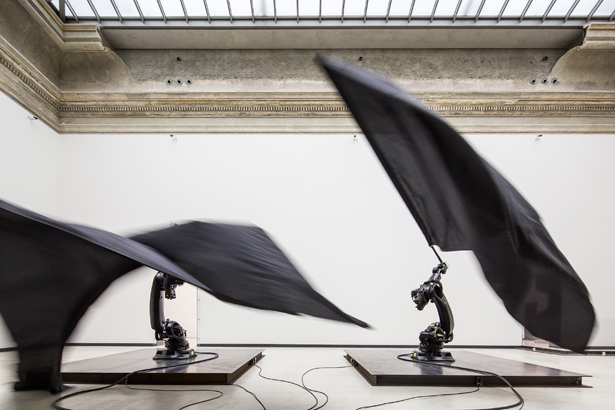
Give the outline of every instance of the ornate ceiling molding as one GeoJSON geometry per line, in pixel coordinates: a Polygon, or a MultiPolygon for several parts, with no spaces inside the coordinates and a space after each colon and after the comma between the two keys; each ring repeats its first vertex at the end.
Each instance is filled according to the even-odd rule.
{"type": "MultiPolygon", "coordinates": [[[[288,98],[278,95],[271,98],[236,97],[232,94],[215,98],[169,98],[162,95],[145,98],[131,98],[130,94],[122,98],[72,99],[49,89],[11,55],[0,47],[0,87],[15,99],[22,98],[25,90],[30,96],[27,108],[38,115],[59,133],[80,132],[175,132],[180,129],[184,132],[358,132],[357,127],[342,100],[331,92],[329,98],[316,97],[288,98]],[[207,119],[245,120],[228,123],[212,122],[207,119]],[[151,125],[142,124],[144,118],[155,120],[151,125]],[[292,121],[300,118],[312,121],[292,121]],[[49,112],[56,115],[40,115],[49,112]],[[273,120],[267,126],[267,119],[273,120]]],[[[612,132],[615,121],[615,98],[513,98],[506,96],[487,98],[483,96],[475,101],[469,98],[437,98],[423,94],[420,99],[432,110],[446,117],[463,132],[543,132],[546,128],[553,132],[612,132]],[[509,118],[505,125],[496,118],[509,118]],[[543,123],[534,120],[542,117],[543,123]],[[591,121],[598,118],[602,121],[591,121]]]]}
{"type": "MultiPolygon", "coordinates": [[[[358,132],[358,128],[346,106],[311,62],[310,52],[262,52],[249,54],[235,50],[208,53],[188,52],[186,62],[159,50],[117,54],[105,47],[95,27],[75,28],[77,37],[71,39],[67,28],[53,18],[40,0],[14,0],[29,12],[30,20],[20,24],[27,24],[29,38],[20,38],[14,31],[19,27],[4,17],[4,28],[0,26],[0,89],[60,133],[85,132],[358,132]],[[164,79],[173,72],[198,74],[190,88],[164,85],[164,79]],[[57,48],[46,36],[53,36],[62,46],[57,48]],[[55,34],[48,34],[52,26],[55,34]]],[[[483,51],[467,54],[452,51],[440,52],[369,51],[368,69],[390,69],[387,75],[400,78],[429,91],[417,94],[417,98],[463,132],[599,132],[612,133],[615,128],[615,24],[589,25],[584,44],[565,53],[557,51],[483,51]],[[530,85],[528,73],[544,79],[546,85],[530,85]],[[421,80],[435,71],[438,75],[421,80]]],[[[338,50],[339,57],[347,59],[356,51],[338,50]]],[[[14,6],[13,11],[28,19],[24,10],[14,6]]]]}
{"type": "MultiPolygon", "coordinates": [[[[176,113],[181,113],[187,116],[261,117],[266,116],[307,116],[311,117],[330,116],[347,117],[351,115],[347,107],[338,98],[313,100],[306,98],[290,100],[273,99],[269,100],[258,99],[254,100],[248,99],[235,100],[230,105],[228,99],[214,100],[207,103],[197,102],[191,104],[187,101],[165,105],[165,100],[148,101],[149,105],[130,106],[130,100],[126,100],[126,104],[110,105],[106,103],[79,105],[63,102],[59,109],[62,116],[120,116],[125,117],[158,115],[162,117],[176,113]]],[[[462,115],[505,115],[509,116],[546,114],[551,115],[577,115],[581,116],[594,115],[615,115],[615,99],[604,99],[600,102],[607,105],[594,105],[594,100],[576,99],[560,101],[557,105],[548,100],[542,101],[534,100],[532,104],[523,103],[520,99],[514,106],[494,99],[491,105],[477,105],[473,104],[457,105],[436,105],[423,101],[429,109],[445,116],[462,115]]]]}

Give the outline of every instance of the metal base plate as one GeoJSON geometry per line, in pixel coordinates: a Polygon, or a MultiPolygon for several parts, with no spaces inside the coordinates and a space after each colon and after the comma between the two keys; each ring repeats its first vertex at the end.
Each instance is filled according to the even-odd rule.
{"type": "MultiPolygon", "coordinates": [[[[218,358],[210,361],[167,369],[163,369],[145,373],[138,373],[131,376],[128,381],[132,384],[231,384],[250,367],[262,358],[263,349],[219,349],[214,351],[219,354],[218,358]]],[[[107,384],[113,383],[136,370],[167,366],[175,364],[202,360],[210,355],[198,355],[195,359],[183,360],[153,360],[156,349],[144,349],[135,351],[67,363],[62,364],[61,372],[64,383],[84,383],[107,384]]]]}
{"type": "MultiPolygon", "coordinates": [[[[346,358],[366,379],[371,385],[410,385],[433,386],[504,386],[505,384],[497,377],[481,375],[450,368],[444,368],[423,363],[408,362],[397,359],[398,355],[411,353],[412,349],[403,350],[395,349],[355,349],[346,351],[346,358]]],[[[546,386],[559,387],[582,386],[582,377],[592,377],[585,375],[566,371],[467,351],[454,351],[455,362],[451,365],[486,371],[498,374],[505,378],[514,386],[546,386]]],[[[447,362],[438,362],[443,365],[447,362]]]]}

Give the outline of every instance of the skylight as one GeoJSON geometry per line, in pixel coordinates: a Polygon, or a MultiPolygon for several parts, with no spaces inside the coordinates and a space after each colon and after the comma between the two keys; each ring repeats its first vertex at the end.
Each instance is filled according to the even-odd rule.
{"type": "Polygon", "coordinates": [[[502,21],[522,20],[557,21],[579,20],[590,21],[612,21],[615,15],[615,0],[336,0],[112,0],[46,0],[54,6],[56,12],[61,16],[63,9],[67,23],[97,20],[101,24],[108,22],[140,21],[144,24],[151,21],[184,20],[188,25],[192,21],[205,21],[210,23],[218,21],[248,20],[254,23],[258,21],[307,21],[320,22],[324,21],[355,22],[377,21],[385,25],[391,21],[414,20],[455,22],[465,20],[490,20],[498,24],[502,21]]]}

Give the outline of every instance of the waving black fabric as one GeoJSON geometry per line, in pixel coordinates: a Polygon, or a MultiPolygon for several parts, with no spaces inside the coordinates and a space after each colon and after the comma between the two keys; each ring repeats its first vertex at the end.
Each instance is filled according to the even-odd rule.
{"type": "Polygon", "coordinates": [[[132,239],[154,248],[209,287],[211,294],[223,301],[259,309],[264,309],[294,314],[301,313],[322,318],[353,323],[362,327],[369,327],[366,323],[346,314],[313,289],[276,245],[262,229],[253,226],[192,222],[180,225],[134,237],[132,239]]]}
{"type": "Polygon", "coordinates": [[[62,353],[64,344],[87,309],[114,280],[126,273],[143,265],[165,272],[200,287],[205,288],[203,284],[155,251],[137,242],[97,229],[78,225],[62,223],[0,200],[0,311],[18,347],[20,358],[18,370],[21,382],[17,384],[17,388],[48,388],[54,392],[63,390],[59,372],[62,353]]]}
{"type": "Polygon", "coordinates": [[[57,393],[63,389],[60,374],[60,365],[64,344],[87,309],[115,279],[132,270],[145,265],[190,283],[228,302],[263,309],[274,310],[294,314],[300,313],[367,326],[364,322],[347,315],[311,288],[282,252],[259,228],[253,227],[192,223],[143,235],[137,238],[147,245],[98,229],[79,225],[62,223],[0,200],[0,311],[16,343],[20,357],[18,389],[43,388],[57,393]],[[146,245],[155,246],[176,260],[176,264],[146,245]]]}
{"type": "Polygon", "coordinates": [[[536,212],[518,192],[494,169],[481,158],[453,128],[391,83],[357,68],[326,59],[320,59],[322,64],[333,81],[415,219],[430,245],[437,245],[444,251],[472,250],[481,264],[485,277],[502,300],[508,312],[534,335],[575,351],[584,351],[593,328],[595,317],[586,287],[551,238],[536,212]]]}

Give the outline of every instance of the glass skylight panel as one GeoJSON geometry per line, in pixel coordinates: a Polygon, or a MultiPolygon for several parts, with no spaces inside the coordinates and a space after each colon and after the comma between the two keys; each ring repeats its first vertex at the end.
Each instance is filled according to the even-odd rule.
{"type": "Polygon", "coordinates": [[[377,17],[382,17],[386,16],[388,6],[389,2],[388,0],[370,0],[368,6],[368,15],[367,13],[368,19],[370,16],[377,17]]]}
{"type": "Polygon", "coordinates": [[[604,0],[604,2],[600,5],[595,14],[596,17],[600,16],[601,17],[610,17],[613,13],[615,10],[615,0],[604,0]]]}
{"type": "Polygon", "coordinates": [[[264,16],[274,18],[274,0],[253,0],[254,12],[255,16],[264,16]]]}
{"type": "MultiPolygon", "coordinates": [[[[435,3],[435,0],[416,0],[412,12],[412,18],[416,18],[418,17],[423,18],[430,17],[432,13],[433,7],[435,3]]],[[[402,17],[407,17],[411,8],[408,5],[408,9],[402,17]]]]}
{"type": "MultiPolygon", "coordinates": [[[[71,0],[70,3],[79,18],[94,18],[95,16],[92,10],[88,4],[86,0],[71,0]]],[[[52,4],[59,10],[59,0],[52,0],[52,4]]],[[[69,16],[70,11],[67,6],[66,11],[66,15],[69,16]]]]}
{"type": "MultiPolygon", "coordinates": [[[[411,2],[410,0],[393,0],[391,4],[390,12],[389,17],[402,17],[407,18],[409,13],[411,2]]],[[[419,0],[415,1],[415,7],[416,7],[416,3],[421,2],[419,0]]],[[[387,6],[388,8],[388,3],[387,6]]]]}
{"type": "MultiPolygon", "coordinates": [[[[73,17],[73,15],[71,12],[69,7],[67,6],[65,9],[65,13],[66,17],[73,17]]],[[[50,3],[54,5],[56,9],[60,10],[59,9],[59,0],[51,0],[50,3]]],[[[78,17],[81,16],[77,11],[78,10],[75,10],[75,14],[76,12],[78,17]]],[[[71,2],[71,6],[73,6],[72,4],[71,2]]]]}
{"type": "MultiPolygon", "coordinates": [[[[207,0],[208,7],[211,17],[224,17],[229,18],[229,12],[227,2],[227,0],[207,0]]],[[[231,10],[233,10],[232,3],[231,4],[231,10]]]]}
{"type": "Polygon", "coordinates": [[[340,17],[342,12],[342,8],[343,0],[323,0],[322,9],[322,17],[340,17]]]}
{"type": "Polygon", "coordinates": [[[250,4],[250,0],[230,0],[233,18],[240,17],[244,18],[247,17],[252,17],[252,13],[250,4]]]}
{"type": "MultiPolygon", "coordinates": [[[[308,17],[313,18],[318,16],[320,11],[320,0],[299,0],[299,13],[300,17],[308,17]]],[[[327,1],[328,0],[324,0],[323,3],[327,1]]],[[[340,9],[341,12],[341,6],[340,9]]],[[[323,6],[324,8],[324,3],[323,6]]]]}
{"type": "Polygon", "coordinates": [[[534,0],[530,6],[525,16],[525,18],[530,17],[542,17],[546,11],[548,7],[551,2],[551,0],[534,0]]]}
{"type": "MultiPolygon", "coordinates": [[[[110,0],[91,0],[97,12],[100,17],[105,17],[118,18],[117,14],[110,0]]],[[[76,10],[77,14],[79,12],[76,10]]],[[[86,3],[87,5],[87,0],[86,3]]]]}
{"type": "MultiPolygon", "coordinates": [[[[156,0],[138,0],[139,6],[145,18],[146,17],[162,18],[162,15],[160,9],[156,0]]],[[[116,5],[119,1],[124,2],[130,1],[134,4],[134,0],[116,0],[116,5]]],[[[78,0],[80,1],[86,1],[84,0],[78,0]]],[[[119,8],[119,3],[118,6],[119,8]]]]}
{"type": "Polygon", "coordinates": [[[160,0],[167,18],[172,17],[184,17],[183,9],[179,0],[160,0]]]}
{"type": "Polygon", "coordinates": [[[140,16],[133,0],[115,0],[115,2],[122,17],[122,18],[127,17],[140,17],[140,16]]]}
{"type": "MultiPolygon", "coordinates": [[[[346,0],[345,5],[344,18],[352,17],[363,17],[365,9],[365,0],[346,0]]],[[[371,0],[376,1],[378,0],[371,0]]]]}
{"type": "Polygon", "coordinates": [[[549,18],[557,17],[562,18],[566,15],[570,8],[573,4],[575,0],[557,0],[550,11],[547,16],[549,18]]]}
{"type": "Polygon", "coordinates": [[[502,17],[507,18],[520,18],[520,17],[528,2],[528,0],[510,0],[502,16],[502,17]]]}
{"type": "MultiPolygon", "coordinates": [[[[262,17],[274,19],[274,0],[234,0],[183,0],[189,20],[207,18],[204,2],[206,1],[211,17],[230,20],[228,3],[230,3],[233,18],[251,19],[253,12],[255,18],[262,17]]],[[[315,0],[299,0],[299,19],[317,19],[319,15],[324,19],[342,19],[342,5],[345,4],[343,14],[344,18],[363,19],[367,0],[315,0]]],[[[412,12],[412,19],[429,19],[432,15],[440,21],[448,18],[452,24],[452,18],[459,3],[458,19],[474,19],[481,6],[482,0],[435,0],[415,0],[412,12]],[[434,14],[434,6],[437,2],[437,6],[434,14]]],[[[368,0],[367,19],[381,19],[383,24],[388,11],[389,19],[407,19],[413,0],[368,0]]],[[[277,17],[287,20],[297,18],[297,0],[275,0],[275,9],[277,17]]],[[[498,17],[506,0],[486,0],[480,12],[479,19],[494,19],[498,17]]],[[[563,19],[570,11],[576,0],[557,0],[547,15],[548,20],[563,19]]],[[[176,20],[185,18],[181,0],[160,0],[166,16],[176,20]]],[[[579,0],[568,18],[587,18],[600,0],[579,0]]],[[[100,18],[118,20],[118,16],[110,0],[91,0],[100,18]]],[[[510,0],[501,16],[505,19],[519,19],[529,0],[510,0]]],[[[145,18],[163,19],[157,0],[136,0],[145,18]]],[[[542,18],[553,0],[532,0],[524,18],[542,18]]],[[[141,19],[134,0],[114,0],[123,18],[141,19]]],[[[95,14],[90,7],[88,0],[68,0],[80,19],[95,19],[95,14]]],[[[604,0],[595,11],[594,17],[609,18],[615,9],[615,0],[604,0]]],[[[49,1],[58,9],[60,0],[49,1]]],[[[67,6],[65,12],[70,19],[71,13],[67,6]]]]}
{"type": "Polygon", "coordinates": [[[276,0],[276,8],[278,17],[296,17],[297,13],[297,9],[296,0],[276,0]]]}
{"type": "MultiPolygon", "coordinates": [[[[571,17],[587,17],[598,2],[598,0],[581,0],[575,9],[571,14],[571,17]]],[[[602,16],[603,17],[610,16],[615,8],[615,0],[604,0],[594,15],[594,17],[602,16]]]]}
{"type": "Polygon", "coordinates": [[[468,17],[466,16],[474,17],[479,9],[482,0],[464,0],[461,4],[458,13],[457,17],[468,17]]]}
{"type": "MultiPolygon", "coordinates": [[[[451,17],[453,16],[459,0],[439,0],[434,17],[451,17]]],[[[431,3],[428,0],[427,3],[431,3]]],[[[433,10],[433,3],[432,8],[433,10]]]]}
{"type": "MultiPolygon", "coordinates": [[[[73,7],[71,3],[70,6],[67,4],[65,10],[65,16],[68,18],[72,18],[74,17],[73,12],[72,14],[70,7],[73,7]]],[[[78,19],[78,16],[77,17],[78,19]]]]}
{"type": "MultiPolygon", "coordinates": [[[[188,15],[190,19],[195,18],[206,18],[207,14],[205,8],[203,0],[184,0],[185,7],[188,15]]],[[[178,2],[180,0],[175,0],[178,2]]]]}
{"type": "MultiPolygon", "coordinates": [[[[487,0],[484,5],[479,17],[483,18],[488,17],[493,18],[497,18],[504,4],[505,0],[487,0]]],[[[518,2],[523,3],[523,0],[512,0],[508,3],[517,1],[518,2]]]]}

